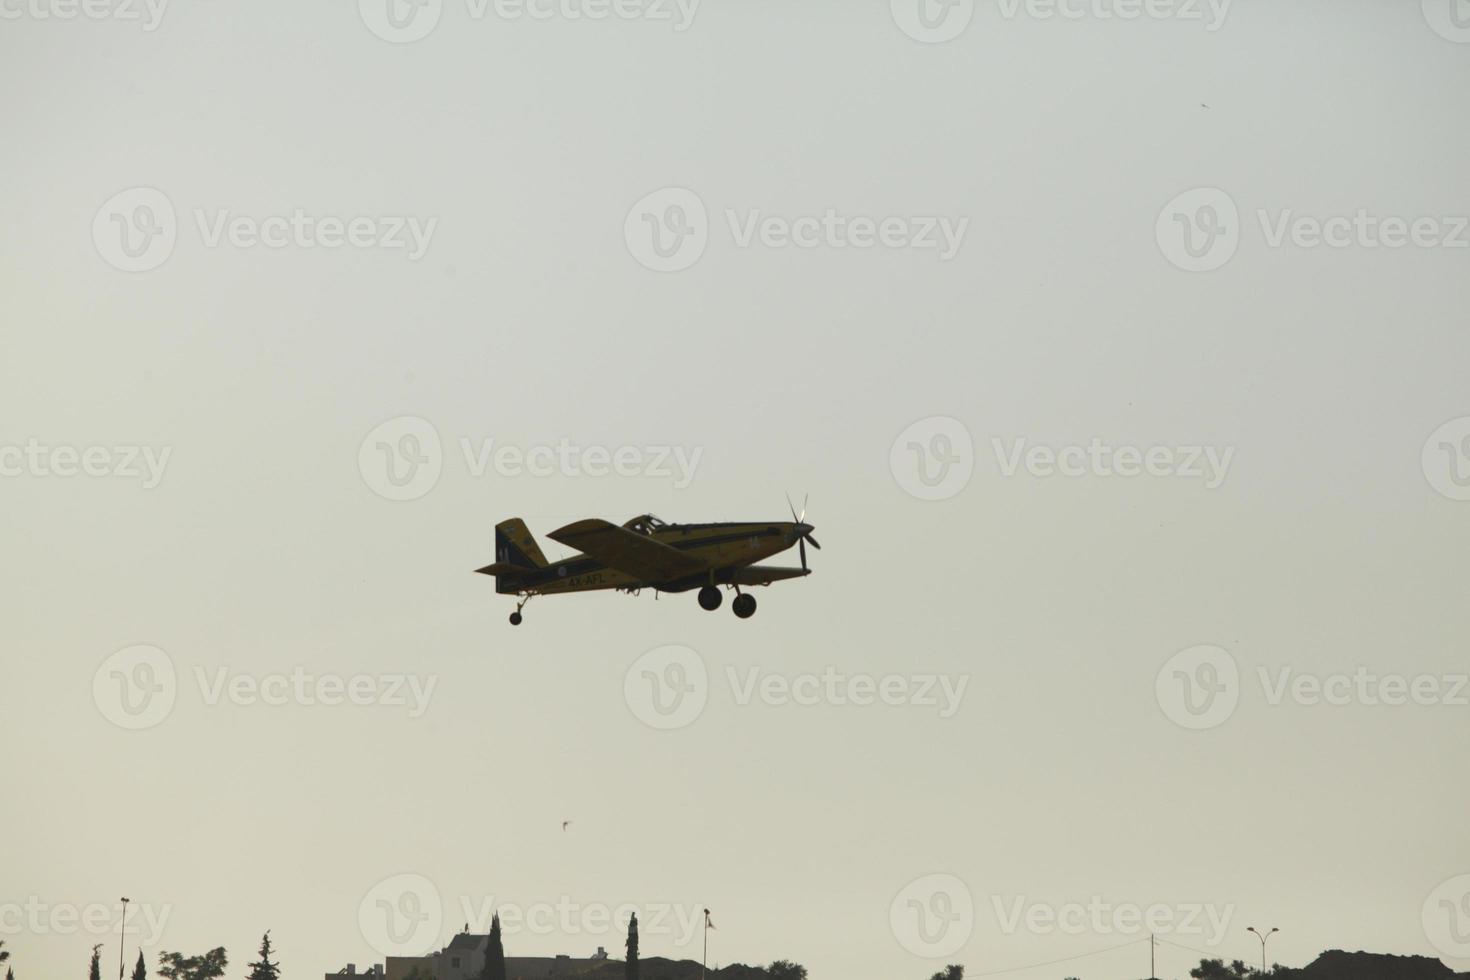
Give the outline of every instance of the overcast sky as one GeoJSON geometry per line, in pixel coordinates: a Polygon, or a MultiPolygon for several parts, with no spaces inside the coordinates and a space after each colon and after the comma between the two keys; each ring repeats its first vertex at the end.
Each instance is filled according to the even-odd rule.
{"type": "Polygon", "coordinates": [[[621,953],[628,908],[644,923],[643,955],[700,958],[702,908],[711,908],[710,964],[796,959],[818,980],[922,980],[947,962],[1012,974],[1022,980],[1143,978],[1156,931],[1159,977],[1182,978],[1202,954],[1256,960],[1269,927],[1269,959],[1300,966],[1328,947],[1433,955],[1470,970],[1465,602],[1470,531],[1470,183],[1470,8],[1444,1],[1015,0],[920,7],[908,0],[566,0],[286,1],[0,0],[4,202],[0,231],[0,584],[6,597],[0,930],[19,980],[78,975],[94,942],[114,969],[118,896],[131,897],[127,957],[226,946],[238,977],[267,928],[292,979],[431,947],[503,910],[510,955],[621,953]],[[700,610],[692,593],[536,598],[512,628],[513,601],[472,570],[494,559],[493,525],[520,515],[556,559],[547,532],[575,519],[784,520],[788,491],[817,530],[811,577],[760,590],[754,618],[700,610]]]}

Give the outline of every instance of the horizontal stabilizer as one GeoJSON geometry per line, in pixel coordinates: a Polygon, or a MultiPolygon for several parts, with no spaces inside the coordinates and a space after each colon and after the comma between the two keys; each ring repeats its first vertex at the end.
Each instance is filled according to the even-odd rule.
{"type": "Polygon", "coordinates": [[[492,576],[522,574],[535,570],[526,567],[504,562],[497,562],[475,570],[478,573],[492,576]]]}

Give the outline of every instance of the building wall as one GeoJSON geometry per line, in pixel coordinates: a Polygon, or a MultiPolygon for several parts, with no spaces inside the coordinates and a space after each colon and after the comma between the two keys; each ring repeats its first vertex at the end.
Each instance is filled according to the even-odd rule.
{"type": "Polygon", "coordinates": [[[385,967],[385,980],[404,980],[417,967],[423,968],[436,978],[439,978],[437,958],[438,953],[422,957],[387,957],[385,967]]]}

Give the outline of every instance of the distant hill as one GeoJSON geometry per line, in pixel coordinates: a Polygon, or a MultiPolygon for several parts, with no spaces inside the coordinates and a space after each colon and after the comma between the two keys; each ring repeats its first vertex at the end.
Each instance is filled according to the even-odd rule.
{"type": "MultiPolygon", "coordinates": [[[[1302,968],[1282,968],[1269,973],[1266,980],[1470,980],[1470,972],[1458,974],[1436,958],[1416,955],[1403,956],[1359,951],[1328,950],[1319,955],[1313,962],[1302,968]]],[[[670,960],[659,956],[640,960],[640,980],[699,980],[700,963],[690,960],[670,960]]],[[[707,980],[769,980],[770,975],[764,968],[733,964],[705,973],[707,980]]],[[[577,980],[623,980],[624,963],[620,960],[607,960],[580,974],[577,980]]],[[[921,968],[909,980],[923,980],[927,972],[921,968]]],[[[1250,980],[1259,980],[1259,974],[1251,973],[1250,980]]]]}
{"type": "Polygon", "coordinates": [[[1356,951],[1328,950],[1307,966],[1299,969],[1287,969],[1271,974],[1272,980],[1279,976],[1284,980],[1468,980],[1470,973],[1456,973],[1437,958],[1413,955],[1403,956],[1356,951]]]}
{"type": "MultiPolygon", "coordinates": [[[[701,974],[699,962],[689,960],[672,960],[660,957],[641,958],[639,962],[641,980],[698,980],[701,974]]],[[[764,968],[732,963],[718,970],[710,969],[705,974],[707,980],[768,980],[770,975],[764,968]]],[[[620,960],[609,960],[579,975],[579,980],[623,980],[624,963],[620,960]]]]}
{"type": "MultiPolygon", "coordinates": [[[[1456,973],[1439,960],[1432,957],[1412,955],[1404,956],[1357,951],[1327,950],[1307,966],[1300,968],[1284,968],[1271,972],[1265,980],[1470,980],[1470,973],[1456,973]]],[[[640,960],[640,980],[699,980],[700,964],[695,961],[653,957],[640,960]]],[[[707,980],[769,980],[770,975],[764,968],[733,964],[705,973],[707,980]]],[[[578,975],[578,980],[623,980],[624,963],[620,960],[607,960],[578,975]]],[[[910,980],[923,980],[926,971],[920,969],[910,980]]],[[[1259,975],[1252,973],[1248,977],[1258,980],[1259,975]]]]}
{"type": "Polygon", "coordinates": [[[1238,960],[1228,965],[1220,959],[1203,960],[1200,965],[1204,980],[1470,980],[1470,973],[1456,973],[1436,958],[1416,955],[1403,956],[1359,951],[1327,950],[1311,963],[1302,968],[1289,968],[1276,965],[1262,977],[1261,973],[1238,960]]]}

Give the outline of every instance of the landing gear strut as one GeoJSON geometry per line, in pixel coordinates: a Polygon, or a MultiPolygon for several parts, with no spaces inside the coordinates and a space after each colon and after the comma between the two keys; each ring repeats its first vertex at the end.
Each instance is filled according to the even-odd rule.
{"type": "Polygon", "coordinates": [[[510,614],[509,619],[510,625],[517,626],[522,623],[523,619],[521,611],[522,607],[529,601],[530,595],[526,595],[517,603],[516,610],[510,614]]]}
{"type": "Polygon", "coordinates": [[[707,611],[716,610],[722,603],[722,594],[718,588],[713,585],[706,585],[698,591],[698,601],[700,606],[707,611]]]}
{"type": "Polygon", "coordinates": [[[732,601],[732,610],[738,618],[746,619],[753,615],[756,609],[757,604],[754,596],[741,593],[732,601]]]}

